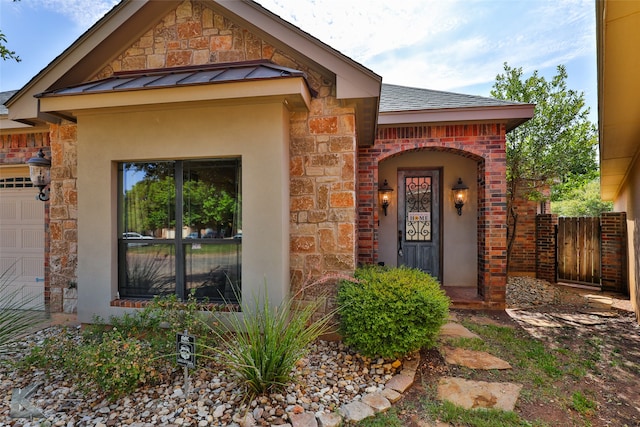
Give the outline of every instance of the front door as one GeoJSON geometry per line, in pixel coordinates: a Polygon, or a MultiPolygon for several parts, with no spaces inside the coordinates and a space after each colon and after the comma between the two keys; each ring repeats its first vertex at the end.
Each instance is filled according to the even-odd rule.
{"type": "Polygon", "coordinates": [[[422,270],[441,281],[440,256],[440,171],[436,169],[428,169],[424,170],[398,170],[398,264],[422,270]]]}

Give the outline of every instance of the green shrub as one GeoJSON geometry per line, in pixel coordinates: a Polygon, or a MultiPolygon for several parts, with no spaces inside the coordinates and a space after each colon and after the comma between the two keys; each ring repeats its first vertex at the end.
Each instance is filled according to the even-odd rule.
{"type": "MultiPolygon", "coordinates": [[[[155,380],[158,374],[157,365],[153,360],[157,355],[152,350],[148,343],[122,333],[117,329],[113,329],[103,334],[100,342],[86,344],[79,347],[75,358],[76,362],[76,369],[86,375],[86,379],[93,381],[99,390],[104,393],[112,400],[135,391],[139,386],[155,380]]],[[[90,383],[81,379],[86,386],[90,383]]]]}
{"type": "Polygon", "coordinates": [[[96,389],[105,394],[111,400],[135,391],[139,386],[159,381],[166,367],[175,362],[176,344],[176,332],[187,330],[198,337],[199,342],[207,343],[210,349],[215,343],[209,329],[211,318],[209,311],[201,311],[203,308],[192,294],[187,301],[181,302],[175,296],[165,297],[157,297],[144,308],[131,314],[110,318],[110,325],[106,325],[102,319],[95,317],[93,325],[87,327],[81,336],[69,329],[62,329],[54,336],[45,340],[42,345],[33,347],[30,353],[21,363],[22,369],[40,368],[52,372],[62,371],[74,379],[81,389],[90,392],[96,389]]]}
{"type": "Polygon", "coordinates": [[[381,356],[386,358],[401,357],[413,351],[434,346],[440,327],[446,322],[450,301],[434,278],[419,270],[406,268],[389,268],[374,266],[367,266],[355,270],[355,281],[343,280],[339,284],[337,301],[340,318],[340,330],[345,343],[364,355],[371,357],[381,356]]]}
{"type": "Polygon", "coordinates": [[[44,369],[47,373],[64,372],[84,391],[90,393],[96,390],[106,395],[108,399],[113,401],[119,397],[135,391],[140,385],[157,382],[160,376],[162,361],[147,342],[131,336],[115,328],[92,334],[88,333],[81,337],[70,329],[62,328],[54,335],[44,340],[42,344],[33,347],[28,355],[20,362],[21,370],[44,369]]]}

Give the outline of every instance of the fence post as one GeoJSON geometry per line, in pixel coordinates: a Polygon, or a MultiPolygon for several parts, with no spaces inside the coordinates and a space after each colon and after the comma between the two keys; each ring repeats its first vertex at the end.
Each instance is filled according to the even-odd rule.
{"type": "Polygon", "coordinates": [[[556,241],[555,228],[558,222],[558,218],[556,214],[542,214],[536,216],[536,278],[548,281],[552,283],[556,282],[557,273],[556,256],[556,241]]]}
{"type": "Polygon", "coordinates": [[[629,295],[627,275],[627,239],[626,212],[609,212],[601,214],[601,282],[603,291],[612,291],[629,295]]]}

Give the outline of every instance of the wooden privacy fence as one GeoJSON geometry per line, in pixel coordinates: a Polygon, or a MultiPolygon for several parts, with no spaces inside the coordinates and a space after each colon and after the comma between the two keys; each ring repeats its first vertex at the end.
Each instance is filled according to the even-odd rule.
{"type": "Polygon", "coordinates": [[[559,217],[556,232],[556,244],[557,280],[562,281],[597,286],[601,286],[601,246],[600,217],[559,217]]]}

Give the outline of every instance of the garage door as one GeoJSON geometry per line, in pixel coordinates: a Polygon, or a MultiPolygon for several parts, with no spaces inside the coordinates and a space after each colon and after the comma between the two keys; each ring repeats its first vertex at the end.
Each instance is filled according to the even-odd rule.
{"type": "Polygon", "coordinates": [[[17,177],[0,179],[0,274],[5,273],[4,279],[9,284],[0,296],[0,300],[5,301],[9,293],[16,292],[18,298],[29,304],[29,308],[44,309],[44,203],[35,199],[36,189],[30,187],[29,178],[17,177]]]}

